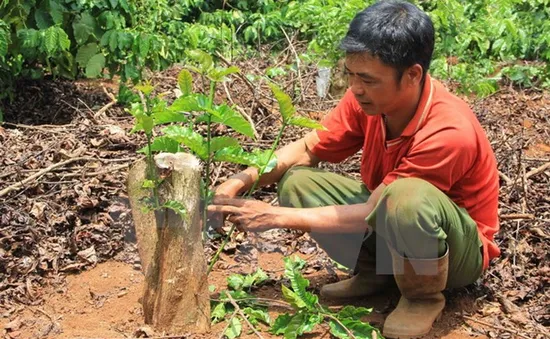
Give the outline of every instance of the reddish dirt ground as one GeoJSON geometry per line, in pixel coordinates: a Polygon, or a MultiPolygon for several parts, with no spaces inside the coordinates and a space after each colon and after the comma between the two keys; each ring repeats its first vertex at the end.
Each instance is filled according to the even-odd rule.
{"type": "MultiPolygon", "coordinates": [[[[22,326],[18,331],[10,333],[9,338],[36,338],[49,331],[48,337],[61,339],[70,338],[126,338],[133,333],[139,335],[139,329],[144,327],[139,299],[142,293],[143,283],[143,275],[130,264],[110,260],[80,274],[66,276],[66,288],[56,290],[52,289],[44,295],[44,304],[37,307],[30,306],[23,309],[16,320],[21,322],[22,326]]],[[[441,338],[448,339],[471,338],[485,339],[484,335],[471,335],[467,328],[454,314],[469,309],[474,302],[463,298],[458,303],[452,302],[448,306],[442,319],[436,323],[431,335],[424,338],[430,339],[441,338]]],[[[397,291],[393,290],[384,294],[364,300],[351,302],[352,304],[375,308],[375,312],[366,318],[372,325],[382,325],[384,317],[376,312],[388,307],[389,303],[397,301],[397,291]]],[[[283,265],[282,255],[277,253],[260,256],[259,264],[269,275],[282,274],[283,265]]],[[[258,297],[282,300],[279,286],[265,286],[255,293],[258,297]]],[[[210,278],[210,283],[219,289],[225,287],[225,279],[229,272],[215,271],[210,278]]],[[[326,332],[329,327],[323,326],[303,338],[331,338],[326,332]]],[[[327,277],[321,271],[307,276],[317,288],[327,277]]],[[[211,328],[211,338],[218,338],[226,323],[218,323],[211,328]]],[[[337,306],[341,304],[321,300],[324,305],[337,306]]],[[[277,338],[263,331],[264,338],[277,338]]],[[[245,334],[241,338],[255,338],[255,335],[245,334]]],[[[271,311],[270,316],[274,319],[279,312],[271,311]]],[[[7,322],[4,318],[0,323],[0,327],[4,326],[7,322]]],[[[341,279],[346,276],[340,273],[341,279]]]]}

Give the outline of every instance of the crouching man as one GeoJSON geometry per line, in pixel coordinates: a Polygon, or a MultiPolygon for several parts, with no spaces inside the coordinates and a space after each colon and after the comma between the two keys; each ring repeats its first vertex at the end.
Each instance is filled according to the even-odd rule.
{"type": "Polygon", "coordinates": [[[445,306],[444,289],[468,285],[478,279],[490,260],[500,254],[492,236],[498,231],[498,175],[494,153],[480,124],[467,104],[449,92],[428,73],[434,45],[434,29],[430,18],[414,5],[403,1],[380,1],[357,14],[340,46],[346,52],[345,65],[349,78],[349,88],[337,106],[322,122],[329,131],[315,131],[277,151],[278,164],[274,170],[260,178],[260,186],[278,182],[279,207],[257,201],[235,198],[250,188],[259,175],[256,169],[249,168],[231,177],[217,188],[215,204],[210,209],[224,214],[243,231],[258,232],[279,227],[307,231],[333,259],[354,270],[355,275],[350,279],[323,286],[321,292],[324,297],[339,298],[366,296],[380,291],[394,280],[402,294],[398,305],[385,321],[383,335],[390,338],[412,338],[427,334],[445,306]],[[320,161],[340,162],[362,150],[361,182],[315,168],[320,161]]]}

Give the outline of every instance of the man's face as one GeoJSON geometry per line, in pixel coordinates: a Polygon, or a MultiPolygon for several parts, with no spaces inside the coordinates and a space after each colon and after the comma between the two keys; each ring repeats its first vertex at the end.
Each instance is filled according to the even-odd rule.
{"type": "Polygon", "coordinates": [[[370,53],[350,54],[345,57],[345,69],[348,76],[349,85],[352,91],[363,110],[368,115],[376,115],[384,113],[390,117],[394,112],[399,111],[400,104],[404,104],[405,100],[410,100],[411,91],[407,83],[403,79],[397,80],[395,69],[385,64],[376,57],[371,56],[370,53]]]}

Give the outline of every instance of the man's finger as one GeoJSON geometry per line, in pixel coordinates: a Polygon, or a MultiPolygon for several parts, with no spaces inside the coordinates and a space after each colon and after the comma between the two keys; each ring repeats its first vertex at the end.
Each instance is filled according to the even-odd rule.
{"type": "Polygon", "coordinates": [[[208,211],[209,212],[222,213],[225,215],[232,213],[237,213],[239,209],[237,207],[226,205],[209,205],[207,209],[208,211]]]}
{"type": "Polygon", "coordinates": [[[245,199],[231,198],[215,197],[213,200],[213,204],[218,205],[222,205],[240,207],[244,206],[244,205],[248,200],[245,199]]]}

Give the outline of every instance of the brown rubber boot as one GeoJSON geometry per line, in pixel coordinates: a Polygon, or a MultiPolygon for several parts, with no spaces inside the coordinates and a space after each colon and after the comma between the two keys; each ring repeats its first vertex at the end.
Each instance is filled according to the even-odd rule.
{"type": "Polygon", "coordinates": [[[357,269],[358,273],[351,278],[334,283],[325,285],[321,289],[320,294],[324,297],[334,299],[360,297],[368,296],[376,293],[392,285],[393,279],[392,275],[376,275],[376,269],[375,260],[364,260],[357,263],[357,269]]]}
{"type": "Polygon", "coordinates": [[[441,292],[445,289],[448,273],[448,247],[445,255],[437,259],[411,259],[403,257],[391,249],[395,280],[402,295],[395,310],[387,317],[383,330],[383,336],[387,338],[402,339],[420,338],[429,333],[434,322],[440,317],[445,305],[445,297],[441,292]]]}

